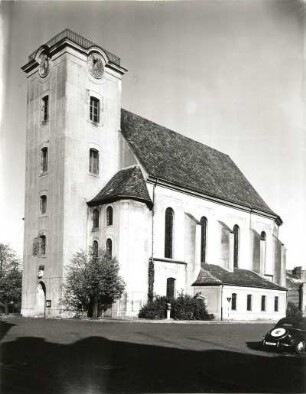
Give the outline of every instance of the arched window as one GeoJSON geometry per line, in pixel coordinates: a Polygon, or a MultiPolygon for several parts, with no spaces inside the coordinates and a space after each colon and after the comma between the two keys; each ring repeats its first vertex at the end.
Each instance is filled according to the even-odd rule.
{"type": "Polygon", "coordinates": [[[106,250],[107,254],[111,259],[112,257],[112,240],[108,238],[106,241],[106,250]]]}
{"type": "Polygon", "coordinates": [[[39,254],[42,256],[46,254],[46,236],[44,235],[40,235],[39,238],[39,254]]]}
{"type": "Polygon", "coordinates": [[[91,96],[90,99],[90,120],[94,123],[99,123],[100,115],[100,101],[95,97],[91,96]]]}
{"type": "Polygon", "coordinates": [[[200,222],[201,224],[201,262],[205,263],[206,261],[206,245],[207,227],[207,219],[206,217],[202,217],[200,222]]]}
{"type": "Polygon", "coordinates": [[[45,195],[41,195],[40,198],[40,210],[41,214],[42,214],[46,213],[47,209],[47,196],[45,195]]]}
{"type": "Polygon", "coordinates": [[[93,174],[99,174],[99,154],[98,150],[94,149],[90,149],[89,154],[89,172],[93,174]]]}
{"type": "Polygon", "coordinates": [[[167,208],[165,214],[165,257],[168,258],[172,258],[173,254],[173,222],[174,212],[172,208],[167,208]]]}
{"type": "Polygon", "coordinates": [[[234,268],[238,268],[239,252],[239,226],[237,225],[235,225],[233,229],[234,239],[234,257],[233,255],[234,268]]]}
{"type": "Polygon", "coordinates": [[[97,257],[98,255],[98,242],[95,240],[94,239],[92,249],[94,257],[97,257]]]}
{"type": "Polygon", "coordinates": [[[251,311],[252,309],[252,295],[247,295],[247,311],[251,311]]]}
{"type": "Polygon", "coordinates": [[[41,173],[44,173],[48,171],[48,149],[49,148],[45,147],[41,149],[41,173]]]}
{"type": "Polygon", "coordinates": [[[237,308],[237,294],[235,293],[232,294],[231,303],[231,310],[236,310],[237,308]]]}
{"type": "Polygon", "coordinates": [[[99,228],[99,211],[98,209],[94,209],[93,212],[93,229],[95,229],[99,228]]]}
{"type": "Polygon", "coordinates": [[[263,230],[261,233],[261,238],[260,236],[261,241],[266,241],[266,234],[263,230]]]}
{"type": "Polygon", "coordinates": [[[106,218],[107,226],[113,225],[113,208],[110,206],[108,206],[106,212],[106,218]]]}
{"type": "Polygon", "coordinates": [[[173,278],[167,278],[167,283],[166,294],[168,298],[174,298],[175,292],[175,279],[173,278]]]}

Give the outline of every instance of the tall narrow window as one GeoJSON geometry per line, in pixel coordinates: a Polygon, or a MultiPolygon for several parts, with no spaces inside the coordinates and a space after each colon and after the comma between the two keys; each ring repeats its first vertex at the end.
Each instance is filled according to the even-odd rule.
{"type": "Polygon", "coordinates": [[[239,226],[237,225],[235,225],[233,229],[234,239],[234,257],[233,255],[234,268],[238,268],[239,252],[239,226]]]}
{"type": "Polygon", "coordinates": [[[45,255],[46,253],[46,236],[44,235],[40,235],[39,240],[39,254],[41,255],[45,255]]]}
{"type": "Polygon", "coordinates": [[[45,195],[41,195],[40,198],[40,210],[41,214],[42,214],[46,213],[47,209],[47,196],[45,195]]]}
{"type": "Polygon", "coordinates": [[[263,276],[265,274],[265,270],[266,254],[266,234],[263,230],[261,233],[260,240],[260,272],[263,276]]]}
{"type": "Polygon", "coordinates": [[[94,149],[90,149],[89,154],[89,172],[93,174],[99,174],[99,154],[98,150],[94,149]]]}
{"type": "Polygon", "coordinates": [[[41,149],[41,173],[44,173],[48,171],[48,149],[49,148],[45,147],[41,149]]]}
{"type": "Polygon", "coordinates": [[[172,208],[167,208],[165,214],[165,257],[168,258],[172,258],[173,254],[173,222],[174,212],[172,208]]]}
{"type": "Polygon", "coordinates": [[[42,99],[42,109],[41,107],[42,115],[42,123],[46,123],[48,121],[49,117],[49,96],[44,96],[42,99]]]}
{"type": "Polygon", "coordinates": [[[231,308],[232,310],[236,310],[237,308],[237,294],[235,293],[232,294],[231,303],[231,308]]]}
{"type": "Polygon", "coordinates": [[[95,239],[93,242],[92,250],[94,258],[95,257],[99,256],[98,255],[98,243],[95,239]]]}
{"type": "Polygon", "coordinates": [[[106,250],[107,254],[111,259],[112,257],[112,240],[108,238],[106,241],[106,250]]]}
{"type": "Polygon", "coordinates": [[[99,123],[100,113],[100,101],[96,98],[91,96],[90,99],[90,120],[94,123],[99,123]]]}
{"type": "Polygon", "coordinates": [[[201,220],[201,262],[205,263],[206,261],[206,244],[207,226],[207,219],[206,217],[202,217],[201,220]]]}
{"type": "Polygon", "coordinates": [[[113,225],[113,208],[110,206],[108,206],[106,212],[106,216],[107,226],[113,225]]]}
{"type": "Polygon", "coordinates": [[[168,298],[174,298],[175,292],[175,279],[173,278],[167,278],[167,283],[166,294],[168,298]]]}
{"type": "Polygon", "coordinates": [[[278,312],[279,308],[279,297],[277,296],[275,296],[274,301],[274,311],[277,312],[278,312]]]}
{"type": "Polygon", "coordinates": [[[262,295],[261,300],[261,311],[266,311],[266,296],[264,295],[262,295]]]}
{"type": "Polygon", "coordinates": [[[252,295],[247,295],[247,311],[251,311],[252,309],[252,295]]]}
{"type": "Polygon", "coordinates": [[[98,209],[94,209],[93,212],[93,229],[95,229],[99,228],[99,215],[100,217],[99,211],[98,209]]]}

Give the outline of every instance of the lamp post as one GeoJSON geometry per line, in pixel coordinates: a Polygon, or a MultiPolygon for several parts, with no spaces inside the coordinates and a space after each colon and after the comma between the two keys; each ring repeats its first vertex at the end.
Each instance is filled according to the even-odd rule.
{"type": "Polygon", "coordinates": [[[229,313],[230,307],[231,297],[227,297],[228,305],[228,321],[229,319],[229,313]]]}

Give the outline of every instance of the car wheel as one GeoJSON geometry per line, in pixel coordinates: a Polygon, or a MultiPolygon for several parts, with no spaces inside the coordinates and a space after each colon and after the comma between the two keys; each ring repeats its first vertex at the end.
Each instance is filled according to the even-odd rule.
{"type": "Polygon", "coordinates": [[[303,341],[299,341],[295,346],[295,351],[296,353],[300,353],[304,351],[305,349],[305,342],[303,341]]]}

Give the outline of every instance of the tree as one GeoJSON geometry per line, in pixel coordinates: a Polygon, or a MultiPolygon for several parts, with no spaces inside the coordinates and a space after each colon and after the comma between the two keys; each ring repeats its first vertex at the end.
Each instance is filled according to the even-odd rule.
{"type": "Polygon", "coordinates": [[[72,265],[67,268],[67,274],[64,289],[64,304],[69,310],[78,311],[82,310],[86,311],[89,317],[97,318],[100,313],[108,309],[113,304],[115,300],[119,299],[124,291],[125,285],[122,279],[119,275],[119,264],[115,258],[111,258],[107,252],[101,249],[98,252],[92,248],[87,252],[82,250],[76,253],[72,260],[72,265]]]}
{"type": "Polygon", "coordinates": [[[15,252],[7,245],[0,243],[0,303],[4,306],[5,314],[8,314],[8,307],[10,303],[12,304],[21,303],[22,274],[20,266],[20,261],[17,257],[15,252]]]}

